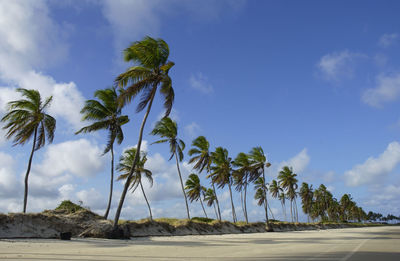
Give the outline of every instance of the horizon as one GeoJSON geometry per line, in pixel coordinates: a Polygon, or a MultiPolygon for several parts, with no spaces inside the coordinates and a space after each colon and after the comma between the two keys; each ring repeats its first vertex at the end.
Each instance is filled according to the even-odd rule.
{"type": "MultiPolygon", "coordinates": [[[[15,88],[38,89],[44,98],[53,94],[54,100],[48,112],[58,120],[54,141],[36,152],[29,181],[28,213],[56,208],[62,200],[82,201],[84,205],[102,216],[107,205],[110,161],[109,154],[101,156],[106,144],[106,132],[74,135],[85,124],[79,112],[87,99],[92,99],[95,91],[113,85],[115,77],[133,64],[123,62],[122,51],[135,41],[141,41],[146,35],[166,40],[170,49],[170,60],[176,63],[170,72],[175,92],[175,102],[170,117],[178,122],[178,136],[186,142],[185,157],[181,165],[184,181],[193,171],[187,153],[194,138],[203,134],[209,141],[211,151],[222,145],[233,159],[240,152],[248,153],[253,147],[262,146],[272,167],[268,168],[266,182],[270,182],[285,165],[292,166],[300,183],[307,182],[315,188],[324,183],[337,199],[347,192],[366,211],[400,216],[400,140],[400,119],[398,114],[400,94],[399,31],[400,20],[396,12],[400,4],[395,1],[352,3],[342,1],[331,3],[312,1],[307,4],[276,1],[261,2],[241,1],[173,1],[169,3],[158,1],[0,1],[0,113],[4,116],[7,102],[17,99],[15,88]]],[[[185,217],[185,206],[175,164],[169,161],[169,149],[167,144],[151,144],[159,138],[148,135],[164,113],[161,98],[156,97],[145,131],[142,150],[148,153],[147,168],[153,172],[154,185],[144,184],[155,217],[185,217]]],[[[23,199],[23,181],[31,145],[15,146],[4,137],[5,131],[0,129],[0,212],[21,212],[23,199]]],[[[115,150],[116,163],[125,149],[135,146],[143,113],[134,113],[138,102],[134,101],[122,111],[131,121],[123,127],[125,139],[115,150]]],[[[120,218],[139,219],[149,216],[141,193],[128,193],[120,218]]],[[[264,215],[264,209],[256,205],[252,184],[248,196],[249,221],[261,221],[264,215]]],[[[229,192],[225,189],[217,192],[220,198],[222,219],[231,220],[229,192]]],[[[121,182],[115,182],[112,207],[109,218],[113,218],[122,189],[121,182]]],[[[275,219],[283,219],[280,202],[268,196],[275,219]]],[[[199,201],[190,204],[191,216],[203,216],[199,201]]],[[[239,193],[235,192],[235,206],[239,221],[243,219],[239,193]]],[[[203,172],[200,176],[203,185],[210,186],[203,172]]],[[[300,211],[299,220],[306,221],[306,215],[300,211]]],[[[213,208],[207,208],[208,215],[214,217],[213,208]]]]}

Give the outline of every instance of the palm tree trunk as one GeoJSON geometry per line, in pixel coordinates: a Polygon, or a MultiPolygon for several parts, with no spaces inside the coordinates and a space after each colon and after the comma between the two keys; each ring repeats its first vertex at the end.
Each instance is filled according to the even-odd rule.
{"type": "Polygon", "coordinates": [[[286,221],[286,212],[285,207],[283,201],[281,201],[282,211],[284,215],[284,221],[286,221]]]}
{"type": "Polygon", "coordinates": [[[215,199],[217,207],[218,212],[217,219],[219,219],[220,222],[222,220],[221,215],[219,204],[218,198],[217,195],[215,186],[214,182],[211,182],[212,184],[215,196],[215,199]]]}
{"type": "Polygon", "coordinates": [[[28,163],[27,171],[25,176],[24,185],[25,185],[24,194],[23,213],[26,213],[27,202],[28,192],[28,180],[31,167],[31,165],[35,149],[36,144],[37,132],[37,127],[36,127],[34,132],[34,136],[32,148],[30,156],[28,163]]]}
{"type": "Polygon", "coordinates": [[[248,224],[248,220],[247,209],[247,205],[246,200],[247,202],[246,198],[247,200],[247,184],[246,182],[244,189],[244,211],[246,223],[248,224]]]}
{"type": "Polygon", "coordinates": [[[290,206],[291,216],[291,221],[293,224],[293,209],[292,204],[293,200],[291,198],[290,202],[290,206]]]}
{"type": "Polygon", "coordinates": [[[213,204],[216,216],[216,219],[219,219],[218,213],[216,207],[214,203],[213,204]]]}
{"type": "Polygon", "coordinates": [[[107,219],[110,210],[112,199],[113,188],[114,170],[114,157],[113,144],[111,144],[111,149],[110,147],[111,155],[111,175],[110,186],[109,199],[106,211],[104,215],[104,219],[107,219]]]}
{"type": "Polygon", "coordinates": [[[231,185],[229,181],[228,185],[230,194],[231,202],[232,211],[233,221],[235,223],[237,222],[235,210],[233,201],[232,194],[231,185]]]}
{"type": "Polygon", "coordinates": [[[200,196],[200,200],[201,206],[203,210],[206,217],[207,219],[208,217],[204,207],[201,197],[201,194],[200,196]]]}
{"type": "Polygon", "coordinates": [[[265,176],[265,172],[263,167],[263,177],[264,181],[263,188],[265,197],[264,201],[265,199],[264,206],[265,210],[266,222],[268,230],[269,230],[270,227],[269,224],[268,211],[267,206],[268,208],[267,195],[265,182],[266,182],[265,176]]]}
{"type": "Polygon", "coordinates": [[[268,208],[272,217],[272,219],[275,219],[272,211],[269,205],[268,204],[268,208]]]}
{"type": "Polygon", "coordinates": [[[150,111],[151,109],[154,98],[156,91],[156,87],[157,85],[155,83],[154,89],[155,89],[153,93],[149,102],[148,107],[144,116],[141,126],[138,141],[136,153],[134,159],[129,175],[126,180],[124,187],[116,212],[113,226],[115,230],[118,226],[118,223],[120,216],[122,208],[126,195],[127,191],[128,191],[131,179],[137,163],[139,159],[140,151],[142,140],[144,127],[150,111]]]}
{"type": "Polygon", "coordinates": [[[244,214],[244,218],[245,217],[245,213],[244,210],[245,212],[244,206],[243,195],[243,191],[240,191],[240,198],[242,210],[244,214]]]}
{"type": "Polygon", "coordinates": [[[148,207],[150,216],[150,221],[153,221],[152,213],[151,208],[145,193],[141,180],[139,180],[139,183],[141,187],[142,192],[148,207]]]}
{"type": "Polygon", "coordinates": [[[295,206],[296,210],[295,208],[296,212],[296,222],[300,222],[298,220],[298,214],[297,201],[295,197],[295,206]]]}
{"type": "Polygon", "coordinates": [[[187,214],[188,219],[190,219],[189,209],[186,195],[184,188],[183,182],[182,180],[182,176],[180,171],[179,164],[176,152],[175,150],[174,154],[176,161],[177,168],[179,176],[182,189],[182,190],[184,197],[186,206],[187,214]]]}

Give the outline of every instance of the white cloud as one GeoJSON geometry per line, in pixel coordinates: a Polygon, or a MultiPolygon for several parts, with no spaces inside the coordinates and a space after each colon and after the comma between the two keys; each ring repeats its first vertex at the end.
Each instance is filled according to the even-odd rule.
{"type": "Polygon", "coordinates": [[[354,69],[354,64],[355,60],[359,58],[366,57],[365,55],[358,53],[351,52],[346,50],[339,52],[335,52],[328,54],[324,55],[320,60],[317,65],[318,68],[323,77],[327,80],[339,81],[342,78],[348,78],[352,77],[354,69]]]}
{"type": "Polygon", "coordinates": [[[5,78],[22,78],[23,72],[33,67],[46,67],[67,57],[68,47],[66,44],[65,38],[62,33],[63,29],[50,18],[49,11],[47,7],[46,2],[42,0],[32,1],[15,0],[13,1],[0,1],[0,40],[0,74],[5,78]]]}
{"type": "Polygon", "coordinates": [[[48,177],[54,178],[56,176],[67,174],[75,175],[79,177],[93,177],[103,169],[106,158],[101,156],[103,151],[96,145],[85,139],[78,139],[80,140],[67,141],[57,144],[52,144],[48,146],[45,152],[43,161],[39,164],[34,166],[34,171],[48,177]]]}
{"type": "Polygon", "coordinates": [[[203,74],[201,72],[194,75],[192,74],[190,77],[189,81],[190,85],[192,88],[205,94],[209,94],[214,92],[213,86],[208,82],[208,78],[203,74]]]}
{"type": "Polygon", "coordinates": [[[230,12],[234,13],[240,11],[246,1],[240,0],[222,0],[218,1],[210,0],[196,1],[174,0],[169,1],[157,0],[104,0],[102,10],[103,14],[110,24],[112,32],[114,35],[114,44],[117,51],[119,52],[128,46],[131,42],[142,39],[146,35],[154,37],[159,33],[162,26],[162,20],[167,17],[171,16],[175,16],[182,13],[200,22],[208,22],[217,19],[223,14],[230,12]]]}
{"type": "Polygon", "coordinates": [[[0,151],[0,196],[3,198],[10,194],[15,193],[17,193],[19,186],[19,184],[16,178],[15,173],[14,166],[15,164],[14,160],[12,156],[0,151]]]}
{"type": "Polygon", "coordinates": [[[293,168],[294,173],[298,174],[304,171],[308,165],[310,161],[310,157],[307,152],[307,150],[305,147],[303,150],[293,157],[286,161],[284,161],[279,164],[278,165],[278,171],[280,171],[281,170],[283,166],[288,166],[293,168]]]}
{"type": "Polygon", "coordinates": [[[67,83],[57,83],[52,77],[42,74],[34,69],[48,67],[64,58],[67,54],[68,49],[60,27],[50,18],[49,12],[45,1],[1,1],[0,4],[0,40],[0,80],[14,86],[0,87],[0,110],[4,112],[6,103],[10,101],[19,98],[15,92],[16,87],[39,90],[44,98],[53,94],[53,103],[49,111],[56,117],[62,117],[75,128],[82,126],[80,119],[80,110],[83,105],[84,98],[78,90],[73,82],[67,83]]]}
{"type": "Polygon", "coordinates": [[[106,209],[108,201],[108,194],[97,190],[95,188],[91,188],[87,190],[82,190],[76,193],[76,196],[78,201],[82,201],[84,206],[89,207],[94,210],[101,210],[106,209]]]}
{"type": "Polygon", "coordinates": [[[198,134],[201,130],[200,126],[195,122],[193,122],[190,124],[185,126],[184,128],[185,134],[189,139],[193,139],[198,136],[198,134]]]}
{"type": "Polygon", "coordinates": [[[386,75],[382,74],[378,76],[376,81],[377,83],[375,88],[371,88],[366,90],[363,94],[361,98],[363,102],[371,106],[376,107],[381,107],[385,103],[392,102],[396,100],[400,95],[400,73],[396,73],[398,74],[386,75]]]}
{"type": "Polygon", "coordinates": [[[375,182],[380,179],[385,175],[391,172],[397,165],[400,161],[400,144],[395,141],[388,145],[385,151],[376,158],[372,157],[368,158],[364,163],[356,165],[352,169],[345,172],[344,175],[346,181],[346,185],[351,186],[359,186],[365,184],[370,184],[375,182]]]}
{"type": "Polygon", "coordinates": [[[397,33],[393,33],[391,34],[385,34],[380,37],[378,44],[382,47],[386,48],[394,44],[396,40],[397,40],[399,35],[397,33]]]}

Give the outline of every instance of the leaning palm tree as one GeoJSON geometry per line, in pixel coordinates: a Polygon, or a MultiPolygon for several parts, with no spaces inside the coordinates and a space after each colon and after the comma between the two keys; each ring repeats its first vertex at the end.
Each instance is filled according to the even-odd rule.
{"type": "Polygon", "coordinates": [[[164,118],[157,122],[154,128],[151,133],[153,135],[159,135],[162,139],[153,143],[162,143],[169,142],[171,157],[168,159],[170,160],[175,157],[178,173],[185,201],[188,219],[190,219],[189,209],[186,195],[183,183],[180,169],[179,164],[183,159],[184,155],[183,156],[183,151],[185,147],[185,143],[177,137],[178,128],[177,123],[168,117],[164,117],[164,118]]]}
{"type": "Polygon", "coordinates": [[[164,98],[165,116],[168,116],[171,111],[174,100],[174,91],[172,87],[172,81],[168,74],[170,69],[174,66],[174,62],[168,61],[169,52],[169,48],[166,42],[161,39],[154,39],[150,37],[146,37],[141,41],[134,42],[131,46],[124,50],[124,57],[125,61],[135,63],[132,67],[128,68],[127,71],[121,74],[116,78],[115,83],[122,88],[126,88],[119,96],[120,105],[123,106],[132,101],[132,99],[141,93],[141,98],[136,110],[138,113],[147,107],[140,129],[137,146],[137,151],[133,161],[132,166],[124,186],[115,216],[114,223],[114,228],[116,229],[126,195],[136,164],[140,157],[139,153],[141,146],[144,128],[153,103],[153,101],[158,89],[164,98]]]}
{"type": "MultiPolygon", "coordinates": [[[[145,168],[145,164],[147,160],[147,156],[146,153],[142,152],[141,157],[137,163],[135,169],[134,174],[130,182],[130,187],[133,193],[139,185],[140,186],[147,205],[149,210],[150,220],[153,220],[151,208],[143,187],[142,180],[142,175],[143,173],[152,187],[153,183],[153,180],[151,171],[145,168]]],[[[123,154],[120,158],[119,163],[116,169],[122,173],[116,180],[126,180],[129,175],[134,158],[136,154],[136,148],[130,148],[132,149],[125,150],[123,154]]]]}
{"type": "MultiPolygon", "coordinates": [[[[253,175],[250,177],[250,181],[254,181],[257,180],[262,174],[263,181],[266,182],[265,175],[265,167],[270,167],[271,165],[267,160],[263,150],[261,147],[255,147],[250,151],[249,156],[252,165],[253,171],[252,170],[253,175]]],[[[268,205],[267,196],[265,196],[264,201],[265,199],[264,209],[265,207],[265,216],[268,229],[268,230],[272,229],[269,226],[268,209],[268,205]]],[[[266,195],[267,195],[266,189],[267,190],[265,183],[263,187],[264,193],[266,195]]]]}
{"type": "MultiPolygon", "coordinates": [[[[210,168],[212,163],[212,157],[210,152],[209,151],[209,146],[210,146],[208,141],[204,136],[200,136],[193,140],[192,144],[192,148],[188,151],[188,155],[193,158],[189,158],[189,164],[194,163],[195,163],[194,167],[193,168],[197,170],[201,173],[205,169],[207,174],[210,172],[210,168]]],[[[217,208],[218,212],[217,219],[221,220],[221,217],[219,204],[217,195],[215,194],[215,201],[217,208]]],[[[213,188],[214,192],[216,191],[215,185],[211,180],[211,184],[213,188]]]]}
{"type": "Polygon", "coordinates": [[[123,125],[130,121],[127,115],[121,115],[121,109],[118,105],[117,99],[118,95],[115,88],[108,88],[103,90],[97,90],[94,95],[99,100],[87,100],[84,107],[82,108],[81,113],[83,116],[82,121],[92,121],[93,123],[80,129],[76,134],[93,132],[101,130],[108,130],[108,138],[106,147],[103,153],[103,155],[109,152],[111,153],[111,171],[110,188],[108,204],[104,216],[105,219],[107,219],[111,207],[113,187],[114,175],[114,143],[116,140],[118,144],[121,144],[124,138],[122,128],[123,125]]]}
{"type": "Polygon", "coordinates": [[[37,149],[38,150],[46,144],[46,138],[50,144],[53,140],[56,127],[56,120],[44,111],[49,107],[53,96],[47,97],[43,103],[40,94],[37,90],[31,90],[19,88],[17,90],[25,99],[8,102],[8,112],[2,117],[1,122],[5,122],[3,129],[7,129],[6,138],[9,139],[13,138],[14,145],[18,144],[23,145],[32,138],[33,138],[32,150],[31,150],[24,182],[24,194],[23,213],[26,213],[28,190],[28,180],[34,153],[37,149]]]}
{"type": "Polygon", "coordinates": [[[310,214],[312,209],[313,199],[313,189],[311,184],[309,187],[308,183],[303,182],[301,188],[300,187],[300,192],[299,194],[302,201],[302,208],[304,213],[308,215],[307,216],[308,222],[310,222],[310,214]]]}
{"type": "Polygon", "coordinates": [[[298,180],[296,178],[297,174],[293,173],[293,169],[288,167],[289,166],[284,166],[282,170],[279,173],[278,177],[280,186],[286,191],[287,198],[290,199],[291,220],[294,222],[294,215],[296,216],[297,211],[297,207],[295,208],[296,204],[297,192],[298,185],[297,184],[298,180]]]}
{"type": "Polygon", "coordinates": [[[185,184],[185,189],[187,192],[187,194],[191,203],[194,201],[200,200],[201,206],[205,215],[206,218],[208,218],[207,214],[203,205],[203,203],[201,197],[204,196],[205,191],[205,187],[201,186],[200,181],[200,179],[197,174],[191,173],[193,174],[190,174],[185,184]]]}
{"type": "Polygon", "coordinates": [[[241,195],[245,194],[242,198],[242,206],[246,223],[248,223],[247,206],[247,188],[249,181],[249,177],[251,173],[252,169],[250,165],[251,165],[248,155],[242,152],[237,155],[237,156],[233,162],[233,166],[237,167],[233,174],[234,179],[234,183],[236,186],[236,190],[241,192],[241,195]]]}
{"type": "Polygon", "coordinates": [[[211,167],[211,171],[207,178],[211,178],[212,182],[216,184],[219,188],[223,188],[228,185],[230,195],[232,211],[233,222],[237,222],[237,219],[233,201],[232,192],[231,188],[233,183],[232,172],[232,159],[228,155],[228,151],[221,147],[217,147],[215,151],[216,152],[212,152],[213,164],[211,167]]]}
{"type": "Polygon", "coordinates": [[[215,206],[216,198],[217,198],[214,190],[210,188],[208,190],[207,188],[204,194],[204,200],[207,201],[207,206],[209,207],[214,206],[214,209],[217,220],[219,217],[217,210],[215,206]]]}
{"type": "Polygon", "coordinates": [[[286,214],[284,210],[284,198],[282,202],[281,198],[281,194],[283,191],[283,189],[281,188],[276,180],[272,180],[270,184],[269,189],[271,196],[276,199],[277,198],[279,198],[280,202],[281,202],[282,210],[283,211],[285,220],[286,220],[286,214]]]}

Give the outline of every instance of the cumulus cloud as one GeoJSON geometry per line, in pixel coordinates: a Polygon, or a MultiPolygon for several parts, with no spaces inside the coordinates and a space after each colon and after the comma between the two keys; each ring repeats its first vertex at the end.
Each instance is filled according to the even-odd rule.
{"type": "Polygon", "coordinates": [[[66,141],[61,143],[48,145],[45,152],[43,161],[39,164],[34,166],[33,170],[47,177],[53,177],[65,174],[74,175],[80,177],[93,177],[102,170],[105,164],[106,157],[101,157],[102,153],[102,149],[100,147],[85,139],[78,139],[80,140],[66,141]]]}
{"type": "Polygon", "coordinates": [[[19,184],[16,178],[14,167],[15,163],[13,158],[12,156],[0,151],[0,195],[2,198],[10,194],[17,193],[19,188],[19,184]]]}
{"type": "Polygon", "coordinates": [[[190,77],[189,81],[191,88],[192,88],[200,92],[205,94],[209,94],[214,92],[214,89],[212,85],[208,82],[208,78],[203,74],[202,73],[198,73],[196,74],[192,74],[190,77]]]}
{"type": "Polygon", "coordinates": [[[373,107],[382,107],[383,103],[388,103],[397,100],[400,95],[400,73],[388,75],[382,74],[377,77],[376,83],[376,87],[368,89],[364,92],[361,98],[363,102],[373,107]]]}
{"type": "Polygon", "coordinates": [[[385,34],[380,37],[379,42],[378,41],[379,46],[386,48],[394,44],[398,38],[399,35],[397,33],[393,33],[391,34],[385,34]]]}
{"type": "Polygon", "coordinates": [[[198,136],[198,134],[201,130],[200,126],[195,122],[192,122],[184,127],[185,134],[189,139],[193,139],[198,136]]]}
{"type": "Polygon", "coordinates": [[[278,164],[278,171],[280,171],[281,170],[283,166],[287,166],[292,167],[294,172],[296,173],[300,173],[304,171],[308,165],[310,161],[310,156],[309,156],[306,148],[303,149],[303,150],[293,157],[286,161],[284,161],[278,164]]]}
{"type": "Polygon", "coordinates": [[[110,24],[114,37],[114,44],[118,53],[134,40],[138,40],[147,35],[153,36],[158,34],[162,26],[162,19],[182,13],[200,21],[204,22],[212,21],[219,18],[223,14],[228,12],[233,13],[240,11],[246,2],[242,0],[222,0],[218,1],[210,0],[196,1],[174,0],[170,1],[156,0],[104,0],[102,10],[103,14],[110,24]]]}
{"type": "Polygon", "coordinates": [[[318,63],[317,66],[323,78],[327,80],[339,81],[342,78],[348,78],[352,77],[354,70],[354,65],[355,61],[359,58],[366,57],[365,55],[358,53],[351,52],[346,50],[339,52],[334,52],[323,56],[318,63]]]}
{"type": "Polygon", "coordinates": [[[372,157],[368,158],[364,163],[356,165],[352,169],[345,172],[344,175],[346,181],[346,185],[351,186],[359,186],[365,184],[370,184],[376,182],[376,181],[392,171],[396,167],[400,161],[400,144],[395,141],[388,145],[385,151],[376,158],[372,157]]]}
{"type": "Polygon", "coordinates": [[[73,82],[65,83],[59,83],[51,77],[38,72],[37,69],[48,67],[61,60],[67,55],[68,47],[65,43],[65,38],[61,32],[62,28],[51,19],[47,6],[45,1],[17,1],[1,1],[0,4],[0,40],[0,80],[11,86],[6,86],[0,87],[0,111],[4,112],[6,103],[12,100],[19,98],[15,92],[16,87],[39,90],[44,98],[53,94],[53,103],[50,110],[54,117],[62,117],[75,128],[81,127],[79,111],[83,104],[84,99],[73,82]]]}

